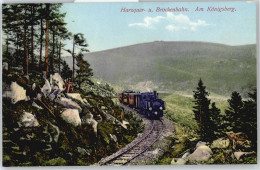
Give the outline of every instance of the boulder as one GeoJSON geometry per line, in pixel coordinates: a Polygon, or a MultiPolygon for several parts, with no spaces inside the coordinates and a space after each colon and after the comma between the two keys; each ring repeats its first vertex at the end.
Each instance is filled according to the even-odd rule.
{"type": "Polygon", "coordinates": [[[32,90],[35,90],[36,88],[36,83],[33,83],[32,88],[32,90]]]}
{"type": "Polygon", "coordinates": [[[39,126],[38,120],[36,118],[33,114],[28,112],[24,111],[21,117],[20,118],[20,122],[19,120],[18,124],[20,127],[22,126],[27,127],[35,127],[39,126]]]}
{"type": "Polygon", "coordinates": [[[3,66],[2,64],[3,70],[9,71],[8,70],[8,63],[7,62],[3,62],[3,66]]]}
{"type": "Polygon", "coordinates": [[[10,87],[10,91],[7,91],[3,92],[3,97],[9,98],[11,99],[11,103],[14,104],[18,102],[18,101],[27,100],[25,101],[29,100],[29,97],[26,96],[26,90],[15,82],[12,82],[10,87]]]}
{"type": "Polygon", "coordinates": [[[188,160],[193,161],[200,162],[204,161],[208,161],[211,157],[213,153],[212,152],[210,148],[208,146],[204,145],[200,145],[192,154],[187,157],[188,160]]]}
{"type": "Polygon", "coordinates": [[[65,88],[65,84],[63,80],[59,74],[58,73],[54,73],[56,74],[50,75],[50,81],[51,87],[55,90],[60,89],[60,91],[63,91],[65,88]]]}
{"type": "Polygon", "coordinates": [[[43,108],[34,102],[33,101],[32,106],[37,108],[41,110],[43,109],[43,108]]]}
{"type": "Polygon", "coordinates": [[[200,147],[201,146],[207,145],[207,143],[205,142],[200,141],[196,144],[196,148],[200,147]]]}
{"type": "Polygon", "coordinates": [[[190,154],[190,152],[185,153],[182,157],[184,159],[186,159],[190,154]]]}
{"type": "Polygon", "coordinates": [[[53,90],[55,91],[53,92],[49,95],[49,99],[52,100],[54,100],[56,97],[57,99],[57,97],[61,92],[61,90],[59,89],[55,89],[57,90],[53,90]]]}
{"type": "Polygon", "coordinates": [[[228,147],[230,143],[229,139],[224,138],[220,138],[218,139],[213,141],[211,145],[211,148],[216,148],[223,149],[228,147]]]}
{"type": "Polygon", "coordinates": [[[188,161],[182,158],[173,158],[171,162],[171,165],[186,165],[184,164],[188,161]]]}
{"type": "Polygon", "coordinates": [[[82,118],[82,124],[87,124],[91,125],[96,135],[97,135],[97,128],[98,122],[97,121],[93,119],[93,115],[90,113],[87,114],[87,115],[82,118]]]}
{"type": "Polygon", "coordinates": [[[76,109],[80,112],[82,111],[82,108],[75,102],[70,99],[63,97],[59,97],[61,98],[57,98],[55,101],[60,104],[67,108],[76,109]]]}
{"type": "Polygon", "coordinates": [[[254,154],[256,152],[234,152],[234,155],[237,160],[239,160],[243,157],[247,156],[248,155],[254,154]]]}
{"type": "Polygon", "coordinates": [[[52,88],[51,90],[51,86],[48,80],[46,78],[44,86],[41,88],[41,92],[43,93],[45,97],[49,96],[49,93],[50,95],[52,88]]]}
{"type": "Polygon", "coordinates": [[[66,93],[67,97],[73,99],[75,99],[79,101],[83,104],[85,104],[79,93],[66,93]]]}
{"type": "Polygon", "coordinates": [[[76,127],[76,126],[80,126],[81,124],[81,120],[79,115],[79,111],[76,109],[66,109],[66,110],[62,112],[61,116],[66,122],[71,124],[76,127]]]}
{"type": "Polygon", "coordinates": [[[47,142],[53,142],[53,141],[57,143],[59,138],[60,132],[60,131],[58,127],[58,126],[51,124],[53,123],[48,123],[44,128],[44,129],[43,133],[47,134],[49,137],[49,141],[47,142]]]}

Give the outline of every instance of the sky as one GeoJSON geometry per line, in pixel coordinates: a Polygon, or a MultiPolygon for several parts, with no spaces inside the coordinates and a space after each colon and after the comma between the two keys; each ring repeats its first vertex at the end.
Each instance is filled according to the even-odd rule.
{"type": "MultiPolygon", "coordinates": [[[[146,42],[159,41],[201,41],[218,43],[230,45],[237,45],[252,44],[256,43],[256,4],[253,2],[232,1],[234,2],[164,2],[156,3],[152,2],[136,3],[80,3],[76,4],[66,3],[62,6],[61,11],[66,13],[65,22],[66,20],[68,30],[75,34],[78,33],[83,33],[89,45],[90,52],[100,51],[113,48],[135,44],[146,42]],[[179,12],[156,12],[157,7],[162,8],[188,8],[187,12],[183,11],[179,12]],[[234,12],[228,11],[206,11],[210,7],[219,8],[234,8],[234,12]],[[142,12],[121,12],[122,8],[131,9],[146,9],[142,12]],[[205,9],[203,11],[196,11],[197,7],[205,9]],[[153,12],[147,12],[150,8],[153,12]]],[[[66,42],[68,48],[72,47],[72,39],[66,42]]]]}

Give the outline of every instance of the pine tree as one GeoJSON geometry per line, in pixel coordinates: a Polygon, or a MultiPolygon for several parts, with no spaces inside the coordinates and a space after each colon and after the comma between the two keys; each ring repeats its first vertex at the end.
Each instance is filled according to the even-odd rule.
{"type": "Polygon", "coordinates": [[[83,34],[81,33],[76,33],[78,34],[74,34],[73,37],[73,46],[72,51],[70,50],[65,50],[68,52],[71,54],[72,54],[73,62],[72,76],[72,80],[74,83],[75,69],[75,58],[77,55],[75,53],[75,49],[77,46],[82,47],[80,50],[80,52],[84,52],[82,51],[88,52],[88,50],[84,47],[88,47],[88,44],[86,43],[86,39],[85,39],[83,34]]]}
{"type": "Polygon", "coordinates": [[[210,119],[211,123],[212,121],[211,128],[214,132],[215,136],[215,138],[221,136],[223,131],[222,123],[223,115],[222,117],[221,112],[219,108],[217,108],[215,103],[214,101],[211,105],[211,108],[209,113],[211,114],[209,115],[210,119]]]}
{"type": "Polygon", "coordinates": [[[233,131],[237,132],[242,130],[241,124],[241,120],[243,105],[244,105],[242,99],[242,98],[238,92],[234,91],[231,95],[231,99],[228,99],[229,106],[227,110],[225,110],[225,125],[228,131],[233,131]]]}
{"type": "Polygon", "coordinates": [[[70,79],[72,76],[72,70],[71,70],[66,62],[67,61],[63,61],[61,62],[62,64],[61,76],[64,78],[62,79],[70,79]]]}
{"type": "Polygon", "coordinates": [[[210,140],[212,137],[212,132],[211,127],[210,129],[211,124],[209,116],[210,109],[209,111],[210,100],[206,97],[210,95],[209,94],[206,90],[206,86],[204,86],[202,81],[200,78],[198,85],[197,90],[192,92],[194,92],[194,97],[195,101],[193,101],[195,104],[193,112],[194,112],[195,116],[195,120],[198,122],[200,130],[200,136],[202,140],[210,140]]]}
{"type": "Polygon", "coordinates": [[[90,64],[85,60],[83,58],[83,54],[81,53],[79,53],[76,59],[77,61],[78,70],[75,72],[77,72],[76,81],[77,85],[78,83],[79,88],[81,88],[81,84],[84,82],[90,83],[90,84],[92,83],[89,78],[94,75],[93,74],[91,67],[90,69],[90,64]]]}
{"type": "Polygon", "coordinates": [[[247,134],[249,138],[252,142],[253,147],[256,151],[257,143],[257,91],[258,90],[254,89],[253,93],[248,93],[249,98],[248,100],[244,102],[244,107],[242,111],[241,122],[242,129],[241,131],[247,134]]]}

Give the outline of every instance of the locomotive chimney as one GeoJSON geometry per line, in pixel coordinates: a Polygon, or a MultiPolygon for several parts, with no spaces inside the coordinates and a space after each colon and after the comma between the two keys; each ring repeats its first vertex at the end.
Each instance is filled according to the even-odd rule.
{"type": "Polygon", "coordinates": [[[157,96],[157,94],[155,90],[154,92],[154,96],[157,96]]]}

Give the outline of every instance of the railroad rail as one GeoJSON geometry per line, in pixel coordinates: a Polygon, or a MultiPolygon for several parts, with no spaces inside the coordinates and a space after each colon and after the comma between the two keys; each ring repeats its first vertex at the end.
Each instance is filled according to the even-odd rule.
{"type": "Polygon", "coordinates": [[[160,137],[163,132],[165,127],[163,121],[159,119],[160,120],[150,120],[149,130],[145,131],[142,135],[139,140],[138,140],[131,146],[121,152],[113,157],[100,163],[100,165],[109,165],[118,166],[125,165],[132,161],[134,159],[138,157],[143,153],[149,149],[160,137]]]}

